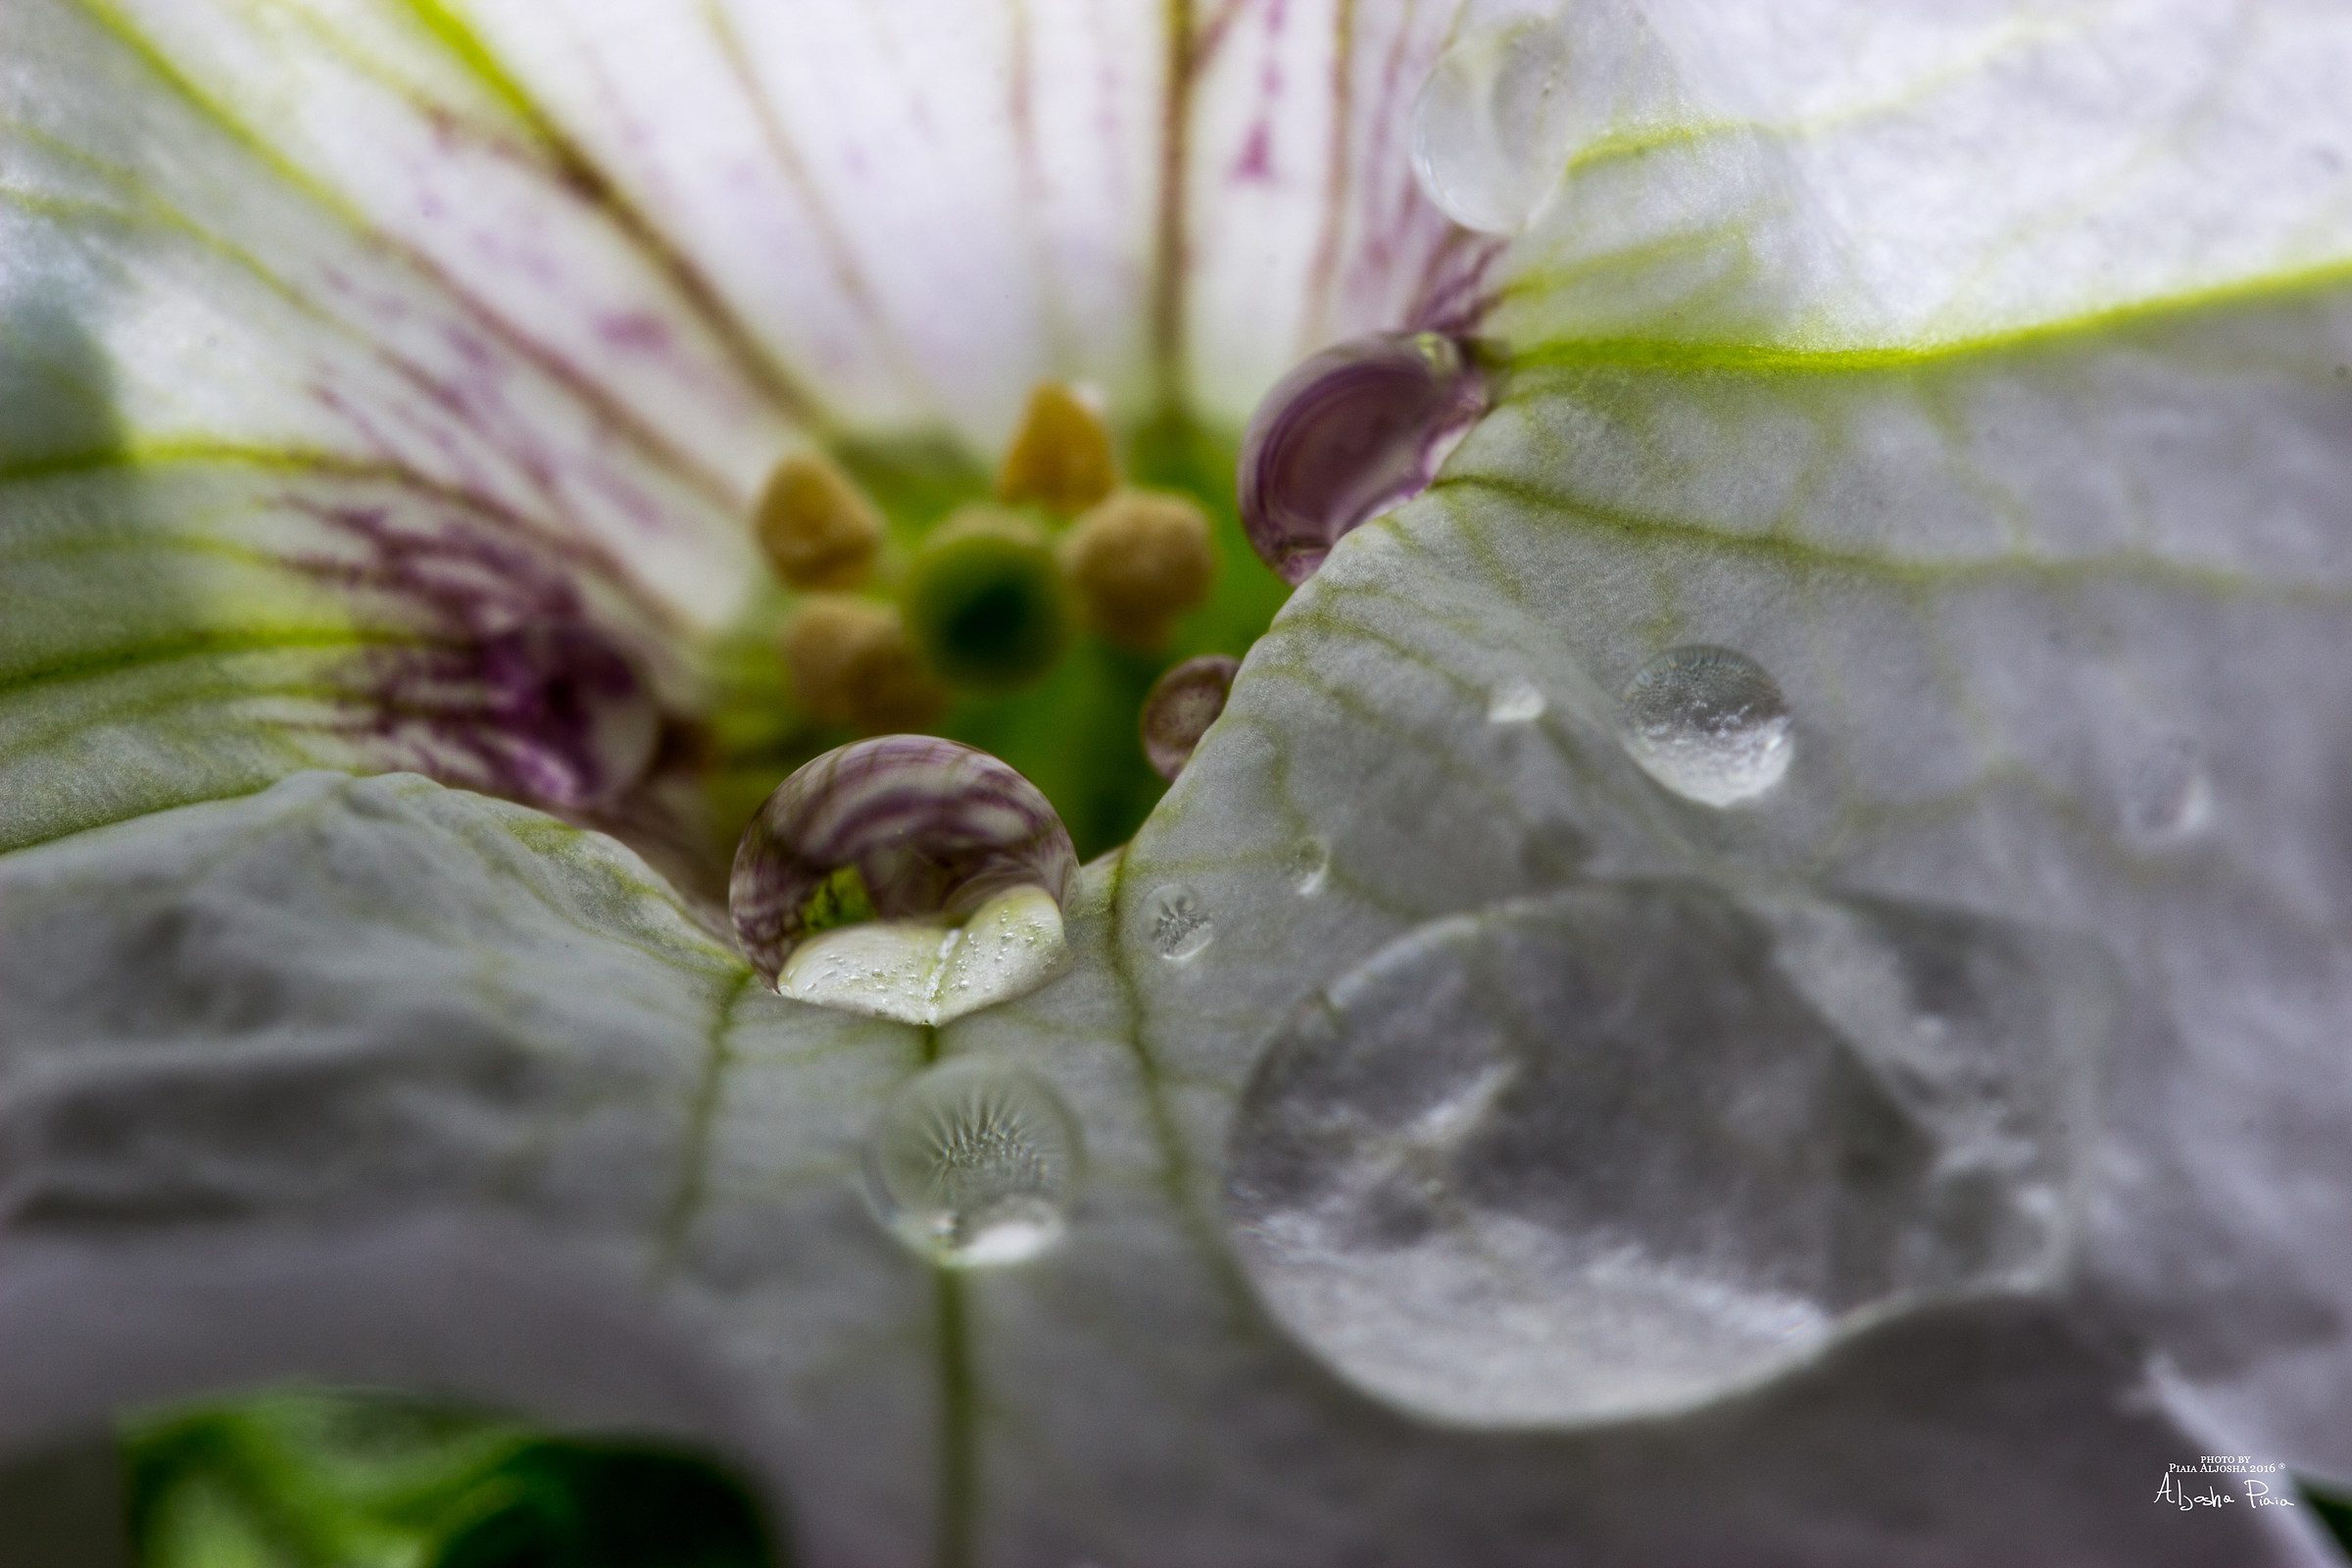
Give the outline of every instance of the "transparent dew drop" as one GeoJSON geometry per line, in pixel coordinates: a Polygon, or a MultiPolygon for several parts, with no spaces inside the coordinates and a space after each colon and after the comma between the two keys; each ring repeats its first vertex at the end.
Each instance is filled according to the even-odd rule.
{"type": "Polygon", "coordinates": [[[1041,1076],[1022,1068],[966,1057],[934,1066],[904,1086],[890,1100],[869,1138],[864,1158],[864,1186],[871,1210],[888,1230],[924,1258],[945,1267],[992,1267],[1025,1262],[1052,1249],[1065,1233],[1082,1172],[1083,1154],[1079,1125],[1059,1096],[1041,1076]]]}
{"type": "Polygon", "coordinates": [[[1418,927],[1295,1008],[1256,1062],[1233,1121],[1225,1170],[1228,1239],[1267,1312],[1300,1347],[1356,1389],[1419,1419],[1486,1429],[1577,1426],[1686,1410],[1804,1365],[1838,1338],[1926,1302],[2040,1287],[2063,1275],[2081,1218],[2074,1199],[2092,1145],[2083,1133],[2115,994],[2096,948],[2049,933],[1924,906],[1815,900],[1762,913],[1700,882],[1596,880],[1418,927]]]}
{"type": "Polygon", "coordinates": [[[1692,645],[1672,649],[1643,665],[1620,698],[1617,733],[1629,756],[1653,779],[1678,795],[1721,808],[1752,800],[1771,789],[1787,772],[1793,757],[1790,709],[1778,686],[1760,665],[1738,652],[1714,646],[1692,645]]]}
{"type": "Polygon", "coordinates": [[[1204,734],[1222,712],[1240,662],[1228,656],[1210,655],[1184,661],[1165,671],[1154,684],[1142,707],[1140,721],[1143,748],[1150,764],[1165,779],[1174,780],[1204,734]]]}
{"type": "Polygon", "coordinates": [[[1067,956],[1060,911],[1076,892],[1079,872],[1069,834],[1044,795],[1006,764],[970,747],[934,737],[900,735],[855,743],[823,755],[794,773],[763,804],[739,843],[729,888],[730,911],[743,952],[767,985],[796,1000],[914,1023],[937,1024],[1033,990],[1057,973],[1067,956]]]}
{"type": "Polygon", "coordinates": [[[1317,353],[1283,377],[1259,404],[1245,434],[1237,473],[1240,515],[1253,549],[1285,581],[1297,585],[1314,572],[1339,539],[1358,525],[1419,493],[1488,406],[1488,380],[1464,343],[1439,333],[1367,335],[1317,353]]]}
{"type": "Polygon", "coordinates": [[[1320,837],[1310,837],[1298,844],[1289,857],[1288,868],[1293,887],[1301,896],[1311,895],[1320,890],[1328,874],[1330,859],[1330,845],[1320,837]]]}
{"type": "Polygon", "coordinates": [[[632,662],[602,634],[578,623],[524,626],[488,639],[479,649],[474,666],[485,695],[486,748],[492,750],[505,786],[520,796],[562,808],[589,808],[612,804],[645,776],[658,746],[662,723],[658,705],[632,662]]]}
{"type": "Polygon", "coordinates": [[[2212,786],[2199,748],[2187,737],[2172,734],[2155,743],[2132,769],[2122,800],[2122,822],[2129,836],[2144,844],[2162,844],[2192,836],[2206,824],[2212,813],[2212,786]]]}
{"type": "Polygon", "coordinates": [[[1416,101],[1412,122],[1412,159],[1415,177],[1428,198],[1452,220],[1475,231],[1505,235],[1522,231],[1559,181],[1572,133],[1575,107],[1569,90],[1571,52],[1558,27],[1549,20],[1526,18],[1464,37],[1446,51],[1416,101]]]}
{"type": "Polygon", "coordinates": [[[1181,883],[1164,885],[1153,890],[1146,900],[1144,914],[1144,937],[1161,957],[1175,962],[1190,959],[1206,948],[1213,937],[1213,923],[1197,891],[1181,883]]]}
{"type": "Polygon", "coordinates": [[[1532,722],[1544,713],[1547,705],[1544,694],[1531,682],[1522,677],[1508,680],[1499,685],[1491,693],[1487,712],[1488,721],[1497,724],[1515,724],[1532,722]]]}

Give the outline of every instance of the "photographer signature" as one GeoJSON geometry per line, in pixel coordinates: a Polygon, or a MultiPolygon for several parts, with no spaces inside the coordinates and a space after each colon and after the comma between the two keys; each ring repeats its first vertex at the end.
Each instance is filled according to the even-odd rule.
{"type": "Polygon", "coordinates": [[[2296,1506],[2293,1497],[2275,1494],[2266,1482],[2249,1478],[2243,1481],[2244,1497],[2231,1493],[2217,1491],[2209,1481],[2201,1493],[2191,1491],[2186,1476],[2175,1471],[2167,1474],[2153,1501],[2169,1502],[2185,1511],[2207,1506],[2236,1505],[2242,1502],[2252,1507],[2296,1506]]]}

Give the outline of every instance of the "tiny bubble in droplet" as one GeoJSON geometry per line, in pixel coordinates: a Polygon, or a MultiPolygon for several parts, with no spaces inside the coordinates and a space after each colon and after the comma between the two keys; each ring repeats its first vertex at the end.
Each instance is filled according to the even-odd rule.
{"type": "Polygon", "coordinates": [[[1208,946],[1213,934],[1213,924],[1197,892],[1182,884],[1171,884],[1155,889],[1147,899],[1145,922],[1147,938],[1159,956],[1173,961],[1190,959],[1208,946]]]}
{"type": "Polygon", "coordinates": [[[1044,1253],[1063,1237],[1084,1157],[1077,1122],[1051,1084],[1027,1069],[966,1058],[935,1066],[902,1087],[891,1099],[868,1140],[863,1167],[869,1206],[887,1229],[921,1255],[945,1267],[992,1267],[1023,1262],[1044,1253]]]}
{"type": "Polygon", "coordinates": [[[1790,709],[1777,684],[1759,664],[1737,651],[1703,644],[1671,649],[1645,664],[1620,697],[1618,737],[1633,760],[1662,786],[1690,800],[1719,808],[1744,803],[1766,793],[1787,773],[1794,753],[1790,709]]]}

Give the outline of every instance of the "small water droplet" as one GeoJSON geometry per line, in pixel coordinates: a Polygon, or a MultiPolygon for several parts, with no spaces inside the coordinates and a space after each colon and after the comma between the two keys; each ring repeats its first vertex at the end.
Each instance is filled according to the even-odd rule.
{"type": "Polygon", "coordinates": [[[1547,19],[1527,18],[1463,37],[1445,52],[1417,99],[1413,113],[1412,156],[1414,174],[1428,199],[1456,223],[1479,232],[1509,234],[1524,228],[1559,181],[1573,129],[1574,100],[1568,89],[1573,56],[1559,28],[1547,19]]]}
{"type": "Polygon", "coordinates": [[[1491,693],[1487,713],[1488,721],[1498,724],[1523,723],[1533,721],[1544,713],[1547,705],[1544,695],[1533,683],[1522,677],[1507,680],[1491,693]]]}
{"type": "Polygon", "coordinates": [[[1330,859],[1330,848],[1326,841],[1318,837],[1309,837],[1294,848],[1289,860],[1289,871],[1294,888],[1300,895],[1311,895],[1319,890],[1327,875],[1330,859]]]}
{"type": "Polygon", "coordinates": [[[2174,735],[2163,738],[2144,755],[2132,770],[2125,789],[2122,814],[2125,828],[2132,836],[2145,842],[2158,843],[2185,837],[2199,830],[2211,816],[2213,789],[2196,743],[2183,736],[2174,735]]]}
{"type": "Polygon", "coordinates": [[[1169,884],[1155,889],[1146,901],[1145,923],[1148,940],[1161,957],[1171,960],[1189,959],[1206,948],[1213,937],[1213,924],[1197,892],[1184,884],[1169,884]]]}
{"type": "Polygon", "coordinates": [[[958,742],[901,734],[854,743],[806,763],[767,798],[740,840],[729,885],[729,907],[743,953],[767,985],[799,1000],[915,1023],[936,1024],[1035,989],[1057,972],[1066,955],[1059,909],[1077,890],[1079,869],[1067,831],[1044,795],[1004,762],[958,742]]]}
{"type": "Polygon", "coordinates": [[[1487,377],[1462,343],[1438,333],[1374,333],[1323,350],[1293,369],[1260,401],[1246,431],[1237,470],[1239,511],[1252,548],[1285,581],[1297,585],[1313,573],[1343,535],[1420,492],[1487,407],[1487,377]]]}
{"type": "Polygon", "coordinates": [[[1184,661],[1161,674],[1147,697],[1140,713],[1140,727],[1146,758],[1162,777],[1172,781],[1185,765],[1202,736],[1222,712],[1240,662],[1228,656],[1210,655],[1184,661]]]}
{"type": "Polygon", "coordinates": [[[948,1267],[1003,1266],[1032,1259],[1054,1246],[1065,1232],[1083,1163],[1078,1122],[1049,1083],[1027,1069],[968,1058],[942,1063],[905,1085],[893,1096],[869,1138],[864,1162],[865,1192],[874,1213],[889,1230],[925,1258],[948,1267]]]}
{"type": "Polygon", "coordinates": [[[1658,783],[1690,800],[1720,808],[1755,799],[1780,781],[1792,761],[1794,740],[1788,705],[1773,678],[1753,661],[1735,651],[1704,644],[1670,649],[1642,667],[1621,696],[1618,719],[1619,738],[1632,759],[1658,783]]]}

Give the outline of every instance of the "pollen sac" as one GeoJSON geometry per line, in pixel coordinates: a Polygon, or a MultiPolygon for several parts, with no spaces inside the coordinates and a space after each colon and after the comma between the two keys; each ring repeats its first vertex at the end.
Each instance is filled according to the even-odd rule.
{"type": "Polygon", "coordinates": [[[812,595],[799,606],[783,630],[780,648],[798,702],[817,720],[872,734],[918,729],[934,721],[946,706],[947,694],[926,668],[895,606],[849,594],[812,595]]]}
{"type": "Polygon", "coordinates": [[[1366,335],[1316,354],[1286,374],[1258,406],[1246,432],[1238,467],[1239,513],[1253,549],[1286,582],[1297,585],[1312,574],[1342,535],[1427,488],[1438,467],[1488,406],[1488,379],[1463,344],[1439,333],[1366,335]]]}
{"type": "Polygon", "coordinates": [[[760,503],[756,523],[758,541],[786,585],[799,590],[837,590],[857,587],[869,576],[885,533],[881,514],[844,472],[823,457],[806,453],[785,459],[771,478],[760,503]]]}
{"type": "Polygon", "coordinates": [[[1118,479],[1109,431],[1100,416],[1069,389],[1047,382],[1033,391],[1019,428],[999,476],[997,497],[1007,504],[1040,506],[1061,514],[1079,514],[1108,496],[1118,479]]]}
{"type": "Polygon", "coordinates": [[[1188,498],[1131,490],[1120,492],[1090,511],[1059,544],[1059,561],[1094,629],[1109,640],[1135,649],[1151,649],[1166,641],[1176,617],[1204,602],[1213,584],[1216,565],[1207,515],[1188,498]]]}
{"type": "Polygon", "coordinates": [[[1016,688],[1046,673],[1059,658],[1068,640],[1070,615],[1060,571],[1044,531],[1009,510],[980,505],[961,509],[934,533],[911,565],[904,597],[907,622],[928,665],[953,685],[993,692],[1016,688]]]}
{"type": "Polygon", "coordinates": [[[590,808],[612,803],[643,778],[657,750],[662,723],[659,708],[632,662],[595,629],[573,623],[524,626],[488,639],[477,652],[475,673],[485,693],[486,721],[473,739],[490,756],[493,769],[515,794],[564,808],[590,808]]]}
{"type": "Polygon", "coordinates": [[[740,842],[730,881],[729,906],[743,953],[768,986],[797,1000],[917,1024],[937,1024],[1030,991],[1055,974],[1066,958],[1060,912],[1079,885],[1077,859],[1067,831],[1044,795],[1006,764],[968,746],[928,736],[895,735],[854,743],[819,757],[794,773],[764,802],[740,842]]]}
{"type": "Polygon", "coordinates": [[[1229,656],[1213,655],[1191,659],[1169,668],[1155,683],[1143,705],[1140,725],[1144,750],[1151,764],[1164,779],[1173,780],[1185,765],[1203,734],[1221,713],[1240,663],[1229,656]]]}

